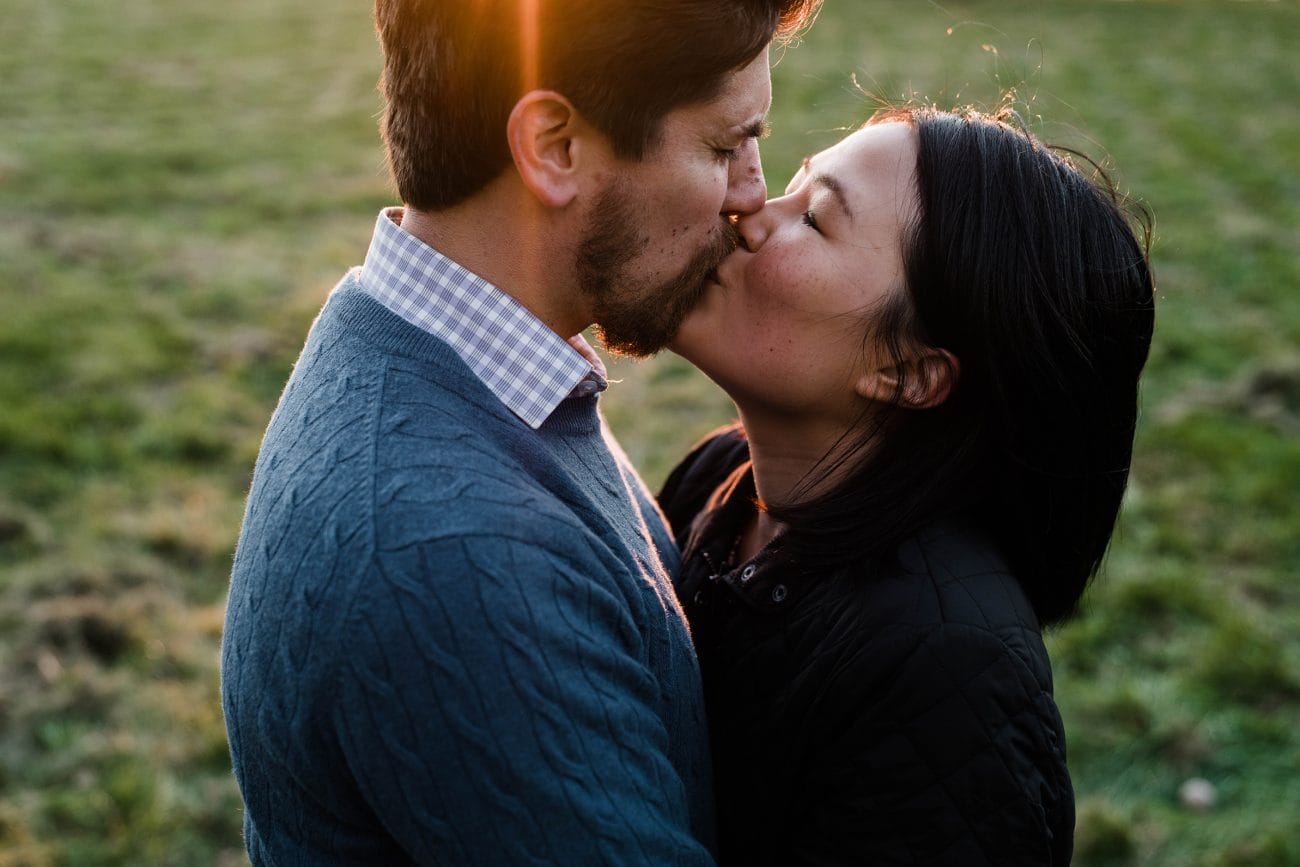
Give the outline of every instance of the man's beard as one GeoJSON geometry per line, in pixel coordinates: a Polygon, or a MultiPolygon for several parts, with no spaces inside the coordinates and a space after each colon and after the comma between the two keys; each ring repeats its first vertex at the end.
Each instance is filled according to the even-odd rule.
{"type": "Polygon", "coordinates": [[[577,251],[576,268],[579,287],[592,302],[597,335],[610,353],[639,357],[651,356],[666,347],[687,315],[703,297],[708,276],[739,244],[739,232],[721,217],[719,230],[709,245],[698,250],[682,270],[662,283],[648,285],[638,281],[628,267],[645,244],[638,242],[636,213],[627,196],[614,186],[604,191],[591,214],[583,242],[577,251]]]}

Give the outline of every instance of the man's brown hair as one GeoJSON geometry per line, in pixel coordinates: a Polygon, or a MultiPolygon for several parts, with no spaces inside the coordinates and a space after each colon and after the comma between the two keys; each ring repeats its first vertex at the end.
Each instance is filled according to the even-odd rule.
{"type": "Polygon", "coordinates": [[[431,211],[450,207],[482,189],[511,162],[505,127],[514,104],[525,91],[541,87],[563,93],[586,119],[610,139],[617,156],[639,160],[655,142],[664,116],[676,108],[709,100],[721,90],[727,75],[754,59],[771,40],[790,37],[814,18],[822,0],[375,0],[375,21],[385,60],[380,86],[386,102],[381,126],[393,179],[404,204],[431,211]]]}

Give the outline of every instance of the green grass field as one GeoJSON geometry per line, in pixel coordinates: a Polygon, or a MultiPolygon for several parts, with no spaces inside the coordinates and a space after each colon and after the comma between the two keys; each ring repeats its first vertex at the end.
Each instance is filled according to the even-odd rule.
{"type": "MultiPolygon", "coordinates": [[[[377,209],[391,201],[375,127],[378,56],[364,1],[239,0],[203,5],[169,0],[0,0],[0,566],[0,865],[242,864],[240,799],[231,778],[217,693],[217,655],[228,569],[257,443],[312,316],[343,269],[361,261],[377,209]]],[[[1287,2],[910,2],[830,0],[817,26],[775,67],[774,135],[764,148],[770,188],[780,189],[799,160],[870,114],[872,98],[921,94],[943,105],[997,103],[1011,90],[1022,114],[1043,137],[1099,156],[1155,214],[1159,308],[1131,494],[1105,572],[1090,595],[1084,616],[1050,636],[1079,806],[1078,865],[1300,865],[1300,277],[1300,5],[1287,2]],[[1198,810],[1180,803],[1180,785],[1199,776],[1215,786],[1215,804],[1198,810]]],[[[652,486],[696,437],[730,417],[727,401],[682,362],[667,356],[644,364],[617,363],[605,410],[652,486]]]]}

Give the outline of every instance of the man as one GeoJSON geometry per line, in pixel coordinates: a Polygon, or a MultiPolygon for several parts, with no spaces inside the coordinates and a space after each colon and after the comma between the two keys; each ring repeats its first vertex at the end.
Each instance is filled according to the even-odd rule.
{"type": "Polygon", "coordinates": [[[262,444],[235,560],[223,646],[222,691],[234,767],[246,803],[246,841],[253,864],[551,863],[708,864],[712,829],[710,778],[697,666],[669,579],[679,562],[661,515],[601,422],[596,403],[606,383],[602,364],[578,334],[594,322],[612,349],[646,354],[662,348],[733,241],[728,219],[760,208],[765,195],[756,143],[770,99],[767,44],[811,19],[817,0],[376,0],[376,23],[384,54],[385,136],[391,170],[405,207],[381,213],[364,266],[343,278],[315,323],[262,444]]]}

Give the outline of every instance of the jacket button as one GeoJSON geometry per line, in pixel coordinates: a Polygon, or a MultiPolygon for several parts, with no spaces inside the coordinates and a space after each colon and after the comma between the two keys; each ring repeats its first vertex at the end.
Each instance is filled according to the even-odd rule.
{"type": "Polygon", "coordinates": [[[780,603],[787,597],[788,593],[787,588],[783,585],[778,585],[773,588],[771,595],[773,602],[780,603]]]}
{"type": "Polygon", "coordinates": [[[742,572],[740,578],[741,582],[744,583],[748,582],[753,576],[756,570],[755,566],[751,564],[745,567],[742,572]]]}

